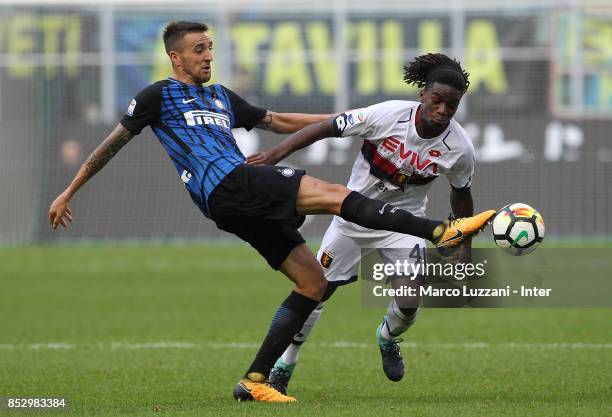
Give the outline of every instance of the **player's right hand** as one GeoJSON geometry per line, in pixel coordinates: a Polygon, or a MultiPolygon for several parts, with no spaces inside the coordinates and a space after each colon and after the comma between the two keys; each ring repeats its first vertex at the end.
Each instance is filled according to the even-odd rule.
{"type": "Polygon", "coordinates": [[[279,161],[275,161],[268,152],[261,151],[247,157],[247,164],[254,165],[274,165],[279,161]]]}
{"type": "Polygon", "coordinates": [[[68,200],[62,194],[53,201],[49,209],[49,221],[52,228],[55,229],[61,224],[65,229],[72,221],[72,214],[71,210],[68,206],[68,200]]]}

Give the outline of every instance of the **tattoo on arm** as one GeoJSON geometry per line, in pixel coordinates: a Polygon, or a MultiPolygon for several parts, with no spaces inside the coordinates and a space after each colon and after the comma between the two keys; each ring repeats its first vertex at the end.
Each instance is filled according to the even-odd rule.
{"type": "Polygon", "coordinates": [[[114,132],[106,139],[102,143],[88,158],[85,162],[85,173],[86,178],[90,178],[108,163],[109,160],[126,144],[135,136],[130,132],[124,129],[116,134],[114,132]]]}
{"type": "Polygon", "coordinates": [[[267,111],[266,115],[254,126],[256,127],[263,130],[272,130],[272,113],[267,111]]]}

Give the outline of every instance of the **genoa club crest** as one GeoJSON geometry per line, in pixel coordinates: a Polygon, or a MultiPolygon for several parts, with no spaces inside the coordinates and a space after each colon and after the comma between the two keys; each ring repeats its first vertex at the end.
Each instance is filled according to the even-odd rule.
{"type": "Polygon", "coordinates": [[[326,250],[322,254],[320,258],[320,262],[323,267],[325,268],[329,268],[334,258],[333,254],[326,250]]]}

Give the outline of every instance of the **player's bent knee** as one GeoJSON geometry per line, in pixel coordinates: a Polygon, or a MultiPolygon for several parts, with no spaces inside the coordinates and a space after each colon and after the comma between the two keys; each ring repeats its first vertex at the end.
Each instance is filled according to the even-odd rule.
{"type": "Polygon", "coordinates": [[[320,278],[320,279],[313,280],[309,285],[309,286],[313,292],[315,292],[318,296],[318,298],[322,298],[326,291],[328,283],[327,282],[327,281],[322,274],[320,278]]]}
{"type": "Polygon", "coordinates": [[[304,295],[312,299],[320,301],[325,293],[327,288],[327,282],[324,278],[323,280],[310,280],[297,284],[298,291],[304,295]]]}
{"type": "Polygon", "coordinates": [[[316,260],[312,259],[317,268],[313,267],[308,275],[308,279],[304,283],[306,288],[308,292],[312,294],[315,299],[321,300],[326,291],[328,283],[320,266],[316,260]]]}

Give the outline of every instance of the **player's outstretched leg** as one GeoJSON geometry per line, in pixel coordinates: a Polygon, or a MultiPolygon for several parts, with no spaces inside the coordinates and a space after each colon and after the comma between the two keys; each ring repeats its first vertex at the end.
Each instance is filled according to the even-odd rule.
{"type": "Polygon", "coordinates": [[[312,312],[304,324],[300,332],[294,335],[291,343],[280,358],[276,362],[270,373],[269,379],[271,384],[280,392],[286,395],[289,382],[292,376],[298,360],[299,352],[303,344],[307,339],[311,331],[320,318],[324,304],[322,301],[312,312]]]}
{"type": "Polygon", "coordinates": [[[448,221],[436,221],[418,217],[406,211],[387,203],[366,197],[341,185],[332,184],[306,175],[302,177],[297,199],[297,210],[299,214],[335,214],[346,220],[364,227],[377,230],[386,230],[420,237],[432,241],[437,247],[456,247],[468,238],[475,235],[484,228],[497,211],[488,210],[471,217],[459,218],[448,221]]]}
{"type": "Polygon", "coordinates": [[[404,375],[404,364],[402,355],[398,343],[404,340],[397,338],[415,323],[418,312],[418,308],[406,309],[400,309],[394,298],[389,304],[387,314],[383,319],[383,323],[376,328],[376,336],[382,359],[383,370],[390,381],[398,381],[402,379],[404,375]]]}

